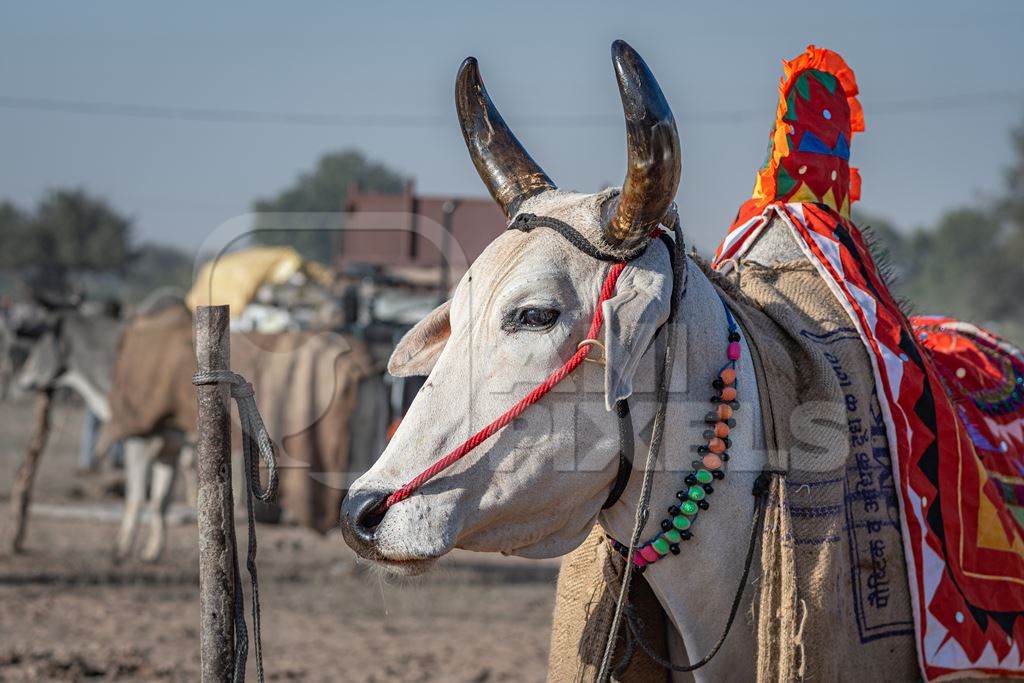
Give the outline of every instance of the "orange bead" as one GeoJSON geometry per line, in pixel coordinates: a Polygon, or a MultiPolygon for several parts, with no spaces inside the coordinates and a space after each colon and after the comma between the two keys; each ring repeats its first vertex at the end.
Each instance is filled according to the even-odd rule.
{"type": "Polygon", "coordinates": [[[730,401],[735,400],[737,396],[737,392],[735,388],[730,386],[724,388],[721,392],[721,399],[724,401],[730,401]]]}
{"type": "Polygon", "coordinates": [[[723,440],[717,437],[713,437],[709,442],[708,449],[713,453],[718,454],[724,452],[725,448],[725,444],[723,440]]]}
{"type": "Polygon", "coordinates": [[[725,385],[730,385],[734,383],[736,379],[736,373],[734,369],[729,367],[722,370],[720,374],[721,379],[725,385]]]}
{"type": "Polygon", "coordinates": [[[720,456],[712,453],[713,454],[707,454],[703,456],[702,463],[705,468],[711,470],[716,470],[721,468],[723,463],[720,456]]]}
{"type": "Polygon", "coordinates": [[[718,437],[723,438],[729,436],[730,430],[727,424],[723,422],[717,422],[715,426],[714,434],[718,437]]]}
{"type": "Polygon", "coordinates": [[[730,419],[732,416],[733,411],[731,407],[727,404],[723,403],[718,405],[717,411],[717,415],[720,420],[724,421],[730,419]]]}

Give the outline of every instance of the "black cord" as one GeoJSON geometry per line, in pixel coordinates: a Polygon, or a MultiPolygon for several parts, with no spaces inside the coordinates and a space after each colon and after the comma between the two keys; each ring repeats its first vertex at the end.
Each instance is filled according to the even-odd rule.
{"type": "Polygon", "coordinates": [[[759,531],[762,525],[770,481],[770,473],[762,471],[754,482],[752,493],[755,497],[755,509],[753,514],[746,556],[742,575],[733,600],[729,616],[721,636],[708,654],[697,663],[685,666],[677,666],[658,655],[644,637],[642,624],[631,605],[626,608],[627,625],[633,638],[640,647],[655,663],[673,672],[686,673],[694,671],[708,664],[716,655],[728,637],[741,603],[751,568],[759,531]]]}

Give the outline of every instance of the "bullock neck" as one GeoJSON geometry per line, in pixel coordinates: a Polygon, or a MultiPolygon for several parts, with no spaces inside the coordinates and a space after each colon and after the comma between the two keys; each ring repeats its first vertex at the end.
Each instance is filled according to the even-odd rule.
{"type": "MultiPolygon", "coordinates": [[[[763,465],[763,436],[756,385],[749,349],[745,348],[736,370],[742,408],[736,415],[737,424],[731,435],[733,445],[725,479],[715,482],[715,493],[710,499],[710,509],[699,513],[693,525],[693,538],[681,544],[680,556],[668,557],[649,568],[645,575],[694,661],[704,656],[720,634],[743,564],[747,538],[746,530],[753,510],[752,482],[763,465]]],[[[669,506],[677,502],[676,492],[686,488],[683,481],[697,455],[694,447],[707,441],[703,436],[713,381],[724,361],[728,340],[727,320],[720,298],[705,274],[690,260],[688,286],[680,302],[676,321],[678,341],[666,419],[664,446],[653,481],[649,518],[640,538],[647,540],[656,534],[669,506]]],[[[612,538],[629,539],[640,491],[651,423],[656,407],[651,400],[642,400],[642,396],[654,396],[656,374],[653,345],[640,365],[635,398],[631,400],[637,449],[634,475],[619,501],[599,516],[600,523],[612,538]]],[[[752,658],[742,656],[742,647],[753,647],[753,637],[747,628],[735,628],[722,652],[695,676],[712,678],[745,672],[736,668],[752,658]]]]}

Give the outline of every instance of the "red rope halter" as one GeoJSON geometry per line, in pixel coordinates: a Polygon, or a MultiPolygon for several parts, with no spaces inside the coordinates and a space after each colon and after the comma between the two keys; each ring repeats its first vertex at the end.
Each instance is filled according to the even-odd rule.
{"type": "MultiPolygon", "coordinates": [[[[589,344],[584,344],[563,364],[527,395],[503,414],[426,469],[392,494],[380,506],[380,513],[406,499],[428,481],[466,455],[521,414],[530,406],[536,403],[554,387],[568,376],[586,359],[589,352],[589,344]]],[[[603,323],[602,304],[611,297],[615,290],[616,283],[626,264],[620,262],[613,264],[602,286],[594,315],[586,339],[595,339],[603,323]]]]}

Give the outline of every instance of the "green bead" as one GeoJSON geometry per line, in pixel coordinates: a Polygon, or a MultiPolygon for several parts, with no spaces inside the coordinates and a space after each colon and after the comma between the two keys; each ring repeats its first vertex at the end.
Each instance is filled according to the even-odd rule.
{"type": "Polygon", "coordinates": [[[669,543],[663,538],[659,538],[652,542],[652,545],[657,553],[658,552],[661,555],[666,555],[669,551],[669,543]]]}
{"type": "Polygon", "coordinates": [[[707,484],[712,482],[713,476],[710,471],[703,469],[696,471],[695,476],[698,482],[702,484],[707,484]]]}
{"type": "Polygon", "coordinates": [[[663,533],[663,536],[669,543],[676,544],[681,542],[681,536],[679,532],[675,529],[671,529],[668,531],[663,533]]]}
{"type": "Polygon", "coordinates": [[[698,506],[692,501],[687,500],[680,505],[680,509],[683,514],[689,516],[693,516],[697,514],[698,510],[698,506]]]}
{"type": "Polygon", "coordinates": [[[689,528],[691,524],[691,520],[687,517],[680,515],[673,518],[673,524],[675,528],[681,531],[689,528]]]}
{"type": "Polygon", "coordinates": [[[688,493],[689,498],[693,501],[697,501],[701,500],[705,498],[706,494],[703,488],[698,485],[694,485],[689,488],[688,493]]]}

